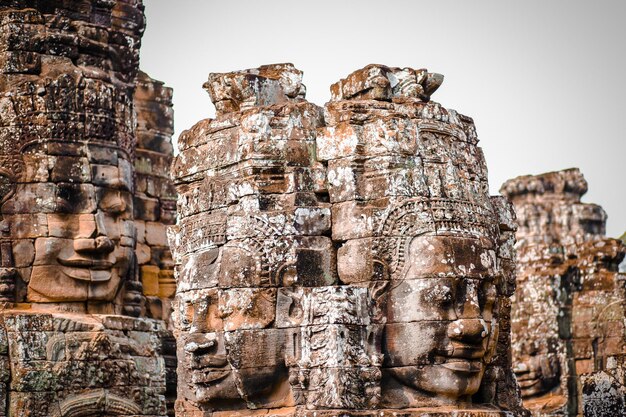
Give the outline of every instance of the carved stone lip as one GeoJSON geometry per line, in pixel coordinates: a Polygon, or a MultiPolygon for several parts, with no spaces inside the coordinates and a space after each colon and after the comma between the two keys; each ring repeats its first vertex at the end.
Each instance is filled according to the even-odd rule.
{"type": "Polygon", "coordinates": [[[535,385],[540,382],[541,382],[541,378],[536,376],[532,376],[526,375],[527,376],[517,377],[517,374],[516,376],[521,389],[529,388],[535,385]]]}
{"type": "Polygon", "coordinates": [[[86,268],[96,270],[110,270],[114,266],[114,262],[107,260],[88,258],[83,257],[75,255],[69,258],[56,258],[61,265],[72,268],[86,268]]]}
{"type": "Polygon", "coordinates": [[[446,368],[456,372],[475,373],[482,371],[483,365],[481,361],[474,361],[452,358],[440,365],[446,368]]]}
{"type": "Polygon", "coordinates": [[[220,354],[201,354],[194,358],[192,366],[196,369],[199,369],[207,371],[220,371],[229,364],[226,355],[220,354]]]}
{"type": "Polygon", "coordinates": [[[531,365],[522,362],[516,366],[513,370],[520,386],[522,389],[531,387],[535,385],[542,380],[541,375],[535,367],[534,369],[531,365]]]}
{"type": "Polygon", "coordinates": [[[204,374],[196,383],[202,385],[214,384],[217,382],[222,380],[228,376],[231,370],[224,370],[222,371],[210,371],[204,374]]]}
{"type": "Polygon", "coordinates": [[[468,359],[480,359],[484,357],[486,352],[484,346],[480,345],[471,345],[456,343],[452,343],[452,349],[446,352],[445,356],[451,358],[468,359]]]}
{"type": "Polygon", "coordinates": [[[111,270],[93,270],[89,268],[81,267],[77,268],[69,267],[62,268],[62,272],[69,277],[77,280],[95,282],[105,282],[110,280],[112,275],[111,270]]]}

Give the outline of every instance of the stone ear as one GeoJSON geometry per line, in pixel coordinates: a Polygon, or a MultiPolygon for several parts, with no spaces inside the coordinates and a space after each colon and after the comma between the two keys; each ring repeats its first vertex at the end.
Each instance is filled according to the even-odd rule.
{"type": "MultiPolygon", "coordinates": [[[[19,278],[19,274],[15,268],[2,265],[0,268],[0,303],[11,303],[15,302],[15,284],[18,278],[19,278]]],[[[2,251],[4,252],[5,248],[2,248],[2,251]]],[[[6,254],[2,253],[3,257],[6,254]]]]}
{"type": "Polygon", "coordinates": [[[371,281],[368,286],[368,290],[369,296],[372,302],[371,318],[373,322],[382,324],[386,321],[385,316],[386,304],[386,300],[384,296],[388,289],[389,281],[371,281]]]}
{"type": "Polygon", "coordinates": [[[4,172],[0,171],[0,206],[7,200],[9,199],[11,195],[15,192],[15,181],[11,177],[11,176],[4,172]]]}
{"type": "Polygon", "coordinates": [[[122,287],[124,291],[123,300],[123,310],[124,314],[133,317],[139,317],[145,307],[145,298],[143,294],[143,286],[139,274],[136,255],[133,253],[130,260],[131,265],[125,278],[125,282],[122,287]]]}
{"type": "Polygon", "coordinates": [[[373,281],[370,285],[370,296],[373,301],[377,304],[381,301],[381,298],[384,294],[389,284],[389,281],[373,281]]]}
{"type": "MultiPolygon", "coordinates": [[[[2,205],[15,193],[16,183],[14,176],[4,170],[0,166],[0,302],[15,302],[15,282],[18,276],[18,273],[14,266],[12,243],[9,236],[10,231],[7,223],[3,221],[2,210],[2,205]]],[[[0,160],[4,165],[8,161],[0,160]]]]}

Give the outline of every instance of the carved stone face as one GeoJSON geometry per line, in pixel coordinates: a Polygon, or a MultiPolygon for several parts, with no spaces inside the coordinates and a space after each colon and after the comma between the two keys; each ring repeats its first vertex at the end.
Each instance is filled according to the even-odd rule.
{"type": "Polygon", "coordinates": [[[185,337],[187,354],[191,354],[191,366],[195,398],[201,403],[209,404],[214,407],[224,407],[228,408],[228,404],[239,405],[243,395],[249,402],[270,405],[275,401],[281,401],[287,393],[282,391],[289,389],[286,383],[286,370],[283,363],[284,329],[272,329],[267,331],[241,330],[224,333],[197,333],[185,337]],[[262,345],[267,349],[259,349],[262,345]]]}
{"type": "MultiPolygon", "coordinates": [[[[520,357],[520,359],[514,368],[515,373],[521,389],[522,397],[527,398],[538,396],[546,393],[552,390],[559,385],[560,379],[560,366],[557,354],[549,352],[544,348],[537,346],[537,342],[533,340],[521,342],[521,355],[515,355],[520,357]]],[[[546,340],[548,345],[555,341],[546,340]]]]}
{"type": "Polygon", "coordinates": [[[132,168],[125,153],[90,145],[86,156],[56,156],[44,154],[40,148],[24,157],[27,170],[33,177],[31,181],[18,183],[14,194],[2,207],[3,216],[9,225],[14,243],[14,253],[29,247],[35,253],[28,265],[28,259],[18,259],[24,281],[28,282],[28,302],[112,301],[118,292],[122,279],[128,274],[133,256],[135,237],[132,200],[132,168]],[[109,154],[106,160],[98,160],[97,155],[109,154]]]}
{"type": "Polygon", "coordinates": [[[452,236],[423,235],[412,239],[407,247],[404,274],[397,280],[392,280],[387,295],[387,321],[383,348],[387,357],[387,372],[401,384],[409,389],[454,399],[466,397],[478,391],[485,368],[486,361],[493,353],[498,334],[493,312],[497,294],[494,282],[495,274],[495,253],[488,241],[471,238],[452,236]]]}
{"type": "MultiPolygon", "coordinates": [[[[549,401],[553,403],[555,395],[561,395],[561,362],[559,358],[564,358],[565,347],[559,336],[559,315],[560,307],[558,301],[559,287],[557,282],[561,281],[561,273],[553,275],[545,271],[539,274],[535,273],[535,269],[520,270],[517,275],[518,285],[513,301],[511,328],[514,342],[512,346],[513,369],[517,378],[523,398],[528,399],[532,397],[540,401],[539,397],[548,393],[549,401]]],[[[528,251],[533,249],[529,245],[523,252],[518,252],[524,260],[529,257],[528,251]]],[[[550,251],[549,256],[560,255],[560,251],[550,251]]]]}
{"type": "Polygon", "coordinates": [[[179,273],[179,291],[188,287],[193,289],[179,293],[177,303],[178,321],[186,332],[179,334],[179,358],[188,363],[191,375],[189,387],[195,400],[211,408],[224,409],[241,407],[243,397],[248,403],[267,406],[284,399],[288,392],[287,373],[285,362],[286,328],[267,328],[274,322],[276,306],[276,288],[258,287],[259,276],[252,253],[229,246],[227,250],[214,249],[184,256],[179,273]],[[246,287],[233,287],[236,285],[249,285],[246,287]]]}

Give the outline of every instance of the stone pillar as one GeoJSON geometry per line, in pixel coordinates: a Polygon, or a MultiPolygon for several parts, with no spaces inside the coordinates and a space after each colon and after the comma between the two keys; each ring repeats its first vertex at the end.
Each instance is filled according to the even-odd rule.
{"type": "Polygon", "coordinates": [[[135,184],[136,118],[133,98],[138,69],[140,39],[145,26],[141,0],[16,1],[0,6],[0,251],[0,298],[4,303],[0,312],[0,361],[4,365],[0,373],[1,415],[42,417],[90,415],[165,416],[165,371],[161,337],[166,330],[164,321],[144,317],[144,299],[136,253],[136,225],[133,212],[134,194],[139,187],[135,184]]]}
{"type": "Polygon", "coordinates": [[[619,415],[617,410],[623,410],[625,394],[622,366],[625,347],[624,319],[626,295],[624,289],[624,276],[617,271],[626,249],[619,240],[605,237],[606,214],[600,206],[580,202],[581,197],[587,190],[587,183],[578,168],[532,176],[524,176],[507,181],[500,191],[513,202],[518,218],[517,246],[518,258],[518,290],[513,301],[513,350],[515,371],[521,386],[524,403],[537,416],[580,416],[619,415]]]}
{"type": "Polygon", "coordinates": [[[179,365],[177,417],[274,415],[287,416],[525,416],[510,365],[510,296],[514,289],[514,212],[505,200],[488,196],[486,168],[472,120],[429,100],[444,78],[424,70],[369,65],[331,86],[332,100],[322,109],[304,100],[302,73],[287,63],[224,74],[211,74],[205,85],[217,110],[216,118],[203,120],[181,135],[172,171],[179,197],[179,223],[170,229],[178,283],[175,312],[179,365]]]}
{"type": "Polygon", "coordinates": [[[143,291],[146,301],[145,316],[164,321],[166,329],[160,334],[161,350],[166,366],[166,395],[168,415],[173,415],[176,396],[176,349],[170,319],[176,286],[174,278],[174,265],[166,237],[166,226],[174,224],[176,220],[176,196],[173,182],[170,178],[169,170],[173,157],[173,150],[171,139],[173,132],[173,107],[172,100],[173,90],[162,83],[149,77],[146,73],[139,71],[134,98],[135,110],[137,114],[137,143],[135,159],[135,191],[133,201],[137,238],[136,255],[143,291]]]}
{"type": "Polygon", "coordinates": [[[325,171],[323,166],[315,161],[316,128],[323,124],[322,109],[304,100],[304,87],[301,83],[302,72],[289,64],[264,66],[258,69],[225,74],[211,74],[205,85],[217,110],[217,118],[202,120],[179,137],[179,152],[172,167],[178,193],[179,224],[172,228],[171,245],[177,265],[177,290],[175,312],[179,365],[177,415],[184,416],[225,415],[232,415],[238,410],[292,407],[297,402],[291,392],[289,366],[298,361],[296,344],[300,339],[300,327],[287,316],[277,316],[277,311],[285,311],[302,319],[302,310],[291,300],[313,289],[337,283],[330,230],[330,207],[324,196],[325,171]]]}

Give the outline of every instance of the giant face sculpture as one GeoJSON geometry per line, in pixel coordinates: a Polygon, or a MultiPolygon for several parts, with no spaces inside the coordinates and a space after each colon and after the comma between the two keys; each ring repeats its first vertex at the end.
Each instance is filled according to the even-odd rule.
{"type": "Polygon", "coordinates": [[[44,303],[74,303],[75,307],[84,310],[85,302],[94,302],[90,311],[113,312],[121,305],[121,283],[130,271],[135,244],[135,228],[133,222],[133,176],[134,118],[132,110],[132,85],[122,84],[113,87],[110,82],[86,77],[68,61],[46,67],[40,76],[15,80],[14,94],[5,100],[13,110],[4,114],[14,125],[15,135],[1,142],[2,155],[18,162],[21,169],[12,177],[14,192],[1,206],[4,223],[12,242],[14,264],[21,278],[17,283],[16,301],[44,303]]]}
{"type": "Polygon", "coordinates": [[[112,301],[120,290],[121,281],[129,272],[133,256],[135,234],[132,209],[132,170],[128,156],[124,151],[93,145],[77,147],[77,156],[57,155],[51,153],[52,146],[38,145],[26,149],[23,159],[26,172],[34,174],[30,181],[17,182],[15,194],[2,205],[3,217],[13,236],[14,252],[25,251],[34,251],[31,265],[16,252],[23,280],[28,283],[27,300],[31,302],[55,302],[112,301]],[[106,160],[98,159],[96,155],[106,155],[106,160]]]}
{"type": "Polygon", "coordinates": [[[558,355],[553,349],[539,345],[544,343],[554,346],[558,346],[558,342],[553,340],[543,340],[543,335],[538,335],[533,339],[520,343],[520,352],[515,356],[521,358],[514,368],[520,387],[523,398],[530,398],[547,393],[559,386],[560,380],[560,367],[558,355]]]}
{"type": "Polygon", "coordinates": [[[514,386],[506,355],[495,356],[496,349],[507,350],[508,340],[499,335],[500,322],[508,320],[508,308],[504,300],[512,293],[512,232],[515,228],[510,208],[502,201],[488,197],[485,165],[472,120],[429,101],[429,96],[441,83],[443,77],[421,70],[369,66],[353,73],[332,86],[333,100],[326,105],[327,126],[318,136],[318,157],[328,161],[330,199],[333,204],[333,239],[341,242],[338,257],[339,277],[345,282],[369,281],[378,311],[372,320],[383,327],[381,348],[383,356],[380,408],[411,408],[480,402],[497,403],[498,391],[495,385],[498,378],[514,386]]]}
{"type": "Polygon", "coordinates": [[[0,319],[2,375],[0,415],[30,414],[34,416],[120,415],[165,415],[165,379],[163,338],[168,337],[162,322],[145,318],[122,317],[117,314],[141,316],[141,285],[135,268],[134,179],[136,114],[133,97],[138,66],[140,40],[145,26],[142,0],[91,1],[69,2],[52,0],[44,2],[3,2],[0,6],[3,40],[0,46],[1,63],[0,68],[0,319]]]}
{"type": "Polygon", "coordinates": [[[620,241],[604,237],[607,215],[599,205],[581,202],[581,198],[587,191],[587,183],[580,170],[572,169],[518,177],[503,184],[501,192],[511,200],[518,214],[519,223],[517,248],[518,260],[517,268],[518,290],[513,298],[512,315],[512,349],[514,369],[518,379],[525,405],[536,414],[586,414],[586,401],[602,402],[603,414],[613,415],[609,404],[613,401],[622,402],[623,393],[617,390],[598,395],[596,378],[604,379],[604,386],[618,386],[607,382],[610,372],[605,373],[605,358],[623,352],[624,341],[623,308],[624,293],[617,267],[624,254],[624,248],[620,241]]]}
{"type": "Polygon", "coordinates": [[[412,239],[407,247],[405,270],[400,279],[391,281],[387,296],[387,320],[384,347],[388,360],[389,374],[405,386],[421,391],[454,399],[470,396],[478,391],[485,369],[485,361],[492,356],[498,329],[494,324],[493,310],[497,295],[495,284],[495,252],[490,241],[451,235],[422,235],[412,239]]]}
{"type": "Polygon", "coordinates": [[[313,169],[315,128],[320,124],[321,109],[303,99],[302,73],[288,63],[228,74],[211,74],[206,86],[217,109],[217,118],[202,121],[181,135],[179,142],[180,153],[171,167],[179,196],[179,223],[170,239],[177,264],[177,292],[174,317],[178,330],[179,386],[178,404],[186,410],[227,410],[282,407],[294,404],[287,372],[287,352],[292,350],[294,336],[287,320],[277,318],[277,296],[281,287],[293,284],[297,276],[305,286],[309,280],[332,281],[330,262],[323,262],[324,256],[315,256],[332,246],[328,237],[308,237],[329,229],[329,209],[316,202],[313,169]],[[310,270],[302,271],[303,259],[309,259],[310,270]]]}

